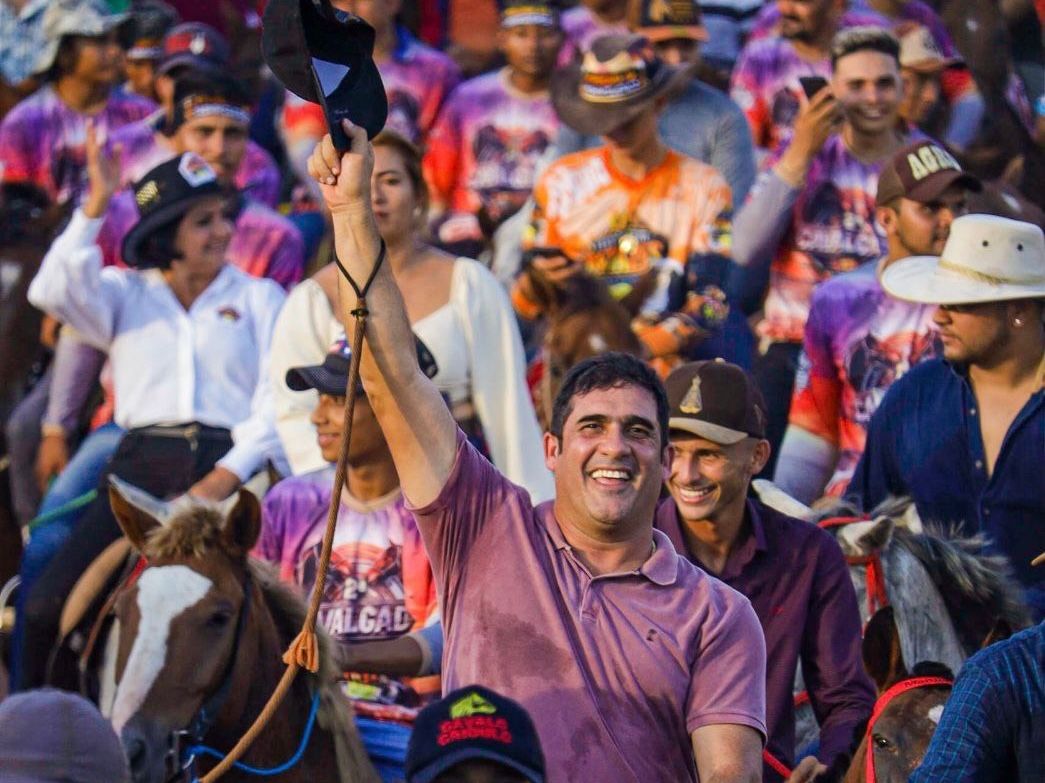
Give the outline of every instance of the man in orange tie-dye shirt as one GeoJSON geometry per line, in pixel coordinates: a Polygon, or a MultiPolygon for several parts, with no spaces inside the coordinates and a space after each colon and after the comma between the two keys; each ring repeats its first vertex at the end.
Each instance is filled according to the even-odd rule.
{"type": "Polygon", "coordinates": [[[535,186],[533,222],[524,242],[532,259],[514,287],[513,300],[521,317],[533,319],[542,314],[534,303],[533,278],[561,287],[574,275],[588,274],[604,282],[612,294],[637,314],[632,325],[658,370],[668,370],[681,358],[692,358],[700,350],[744,360],[745,325],[723,330],[730,313],[723,290],[729,269],[732,198],[728,185],[716,169],[670,150],[659,136],[656,119],[673,90],[693,77],[689,69],[669,67],[656,57],[647,41],[639,36],[613,35],[597,38],[583,60],[554,74],[551,97],[562,121],[582,133],[604,136],[606,145],[565,156],[548,167],[535,186]]]}

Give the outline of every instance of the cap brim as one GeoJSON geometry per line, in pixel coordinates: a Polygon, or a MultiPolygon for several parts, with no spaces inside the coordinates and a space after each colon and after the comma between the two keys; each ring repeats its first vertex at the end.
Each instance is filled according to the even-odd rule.
{"type": "Polygon", "coordinates": [[[635,32],[643,36],[653,43],[660,43],[665,41],[678,39],[693,40],[704,42],[710,39],[707,29],[701,25],[684,26],[642,27],[636,28],[635,32]]]}
{"type": "Polygon", "coordinates": [[[1045,284],[1037,286],[1010,284],[995,284],[940,267],[940,258],[935,256],[916,256],[895,261],[880,273],[880,283],[887,293],[900,300],[923,304],[951,305],[981,303],[1045,297],[1045,284]]]}
{"type": "Polygon", "coordinates": [[[322,365],[309,366],[292,368],[287,371],[285,378],[288,388],[294,391],[316,390],[320,393],[335,396],[345,396],[348,377],[334,373],[322,365]]]}
{"type": "Polygon", "coordinates": [[[581,74],[581,63],[578,58],[553,72],[550,84],[551,99],[556,112],[562,122],[581,134],[601,136],[610,133],[628,121],[645,111],[656,98],[669,93],[691,81],[696,71],[696,64],[673,69],[666,65],[653,81],[647,91],[631,100],[617,103],[595,104],[584,101],[578,94],[581,74]]]}
{"type": "Polygon", "coordinates": [[[941,72],[950,68],[960,66],[964,64],[962,58],[953,57],[948,58],[921,60],[915,62],[905,63],[900,63],[902,68],[925,74],[933,74],[941,72]]]}
{"type": "Polygon", "coordinates": [[[475,759],[485,759],[508,767],[520,773],[531,783],[544,783],[546,777],[537,770],[532,769],[505,755],[484,748],[466,747],[446,754],[439,757],[423,769],[412,772],[409,777],[410,783],[430,783],[441,774],[459,763],[475,759]]]}
{"type": "Polygon", "coordinates": [[[936,200],[949,188],[955,185],[960,185],[971,191],[978,192],[982,190],[982,185],[976,177],[966,172],[951,169],[947,169],[927,178],[909,191],[904,197],[921,203],[927,203],[936,200]]]}
{"type": "Polygon", "coordinates": [[[671,417],[669,421],[669,430],[681,430],[721,445],[732,445],[752,436],[747,433],[689,417],[671,417]]]}
{"type": "Polygon", "coordinates": [[[219,187],[213,189],[209,188],[204,192],[195,193],[192,197],[183,199],[160,208],[138,220],[125,235],[121,245],[121,254],[123,262],[131,267],[140,268],[141,264],[140,252],[142,244],[149,235],[166,225],[181,218],[187,211],[202,200],[209,198],[220,198],[225,196],[224,190],[219,187]]]}

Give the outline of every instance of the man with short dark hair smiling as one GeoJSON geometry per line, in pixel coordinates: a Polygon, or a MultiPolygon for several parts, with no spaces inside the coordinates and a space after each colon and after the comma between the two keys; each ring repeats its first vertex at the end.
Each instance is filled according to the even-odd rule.
{"type": "MultiPolygon", "coordinates": [[[[375,275],[366,299],[370,312],[361,369],[363,383],[383,431],[433,565],[445,627],[444,689],[482,683],[513,698],[541,719],[537,729],[546,754],[549,780],[757,782],[764,731],[764,646],[757,620],[746,599],[680,557],[667,537],[653,528],[653,518],[671,454],[667,441],[667,403],[662,385],[649,368],[635,358],[612,353],[577,365],[567,376],[555,404],[553,432],[544,434],[545,463],[555,474],[556,500],[534,507],[528,493],[508,481],[466,441],[434,385],[420,371],[405,310],[375,226],[369,190],[373,156],[364,130],[345,123],[352,150],[339,155],[327,135],[307,163],[332,214],[336,249],[348,272],[361,281],[375,275]]],[[[340,288],[343,318],[354,328],[350,288],[340,288]]]]}
{"type": "MultiPolygon", "coordinates": [[[[720,360],[690,363],[677,368],[666,380],[670,409],[669,428],[673,455],[667,486],[673,499],[660,505],[655,524],[690,561],[745,595],[751,602],[763,628],[767,646],[767,726],[769,735],[763,781],[783,780],[774,762],[791,768],[795,751],[795,713],[792,693],[796,667],[801,663],[804,681],[820,725],[819,761],[829,765],[848,749],[855,727],[869,716],[874,702],[874,687],[862,669],[859,609],[842,553],[832,536],[809,523],[786,516],[749,495],[750,482],[768,461],[770,446],[765,437],[766,411],[761,395],[748,375],[737,366],[720,360]]],[[[802,771],[820,768],[816,757],[802,761],[802,771]]]]}

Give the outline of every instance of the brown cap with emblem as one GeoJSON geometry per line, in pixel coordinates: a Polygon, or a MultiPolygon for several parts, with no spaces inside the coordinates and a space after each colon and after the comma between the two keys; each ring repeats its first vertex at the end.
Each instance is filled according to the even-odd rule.
{"type": "Polygon", "coordinates": [[[748,374],[740,367],[720,359],[685,364],[675,369],[664,381],[669,404],[669,430],[682,430],[719,444],[730,445],[749,437],[765,438],[766,407],[761,394],[748,374]]]}
{"type": "Polygon", "coordinates": [[[927,140],[922,140],[904,148],[895,154],[883,168],[879,176],[877,188],[876,203],[883,206],[898,198],[905,198],[922,203],[928,203],[937,199],[949,187],[956,184],[969,190],[978,192],[983,187],[976,177],[963,171],[953,156],[937,143],[927,140]]]}
{"type": "Polygon", "coordinates": [[[634,32],[642,35],[652,42],[659,42],[673,39],[708,40],[708,33],[703,23],[700,5],[696,0],[631,0],[629,4],[628,17],[629,28],[634,32]]]}

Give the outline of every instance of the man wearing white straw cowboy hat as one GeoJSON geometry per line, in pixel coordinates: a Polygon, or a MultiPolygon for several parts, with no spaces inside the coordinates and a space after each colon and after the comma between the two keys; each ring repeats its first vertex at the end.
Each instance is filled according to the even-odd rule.
{"type": "Polygon", "coordinates": [[[991,549],[1007,556],[1038,620],[1045,616],[1045,575],[1030,566],[1045,537],[1045,305],[1045,239],[1040,228],[1028,223],[980,214],[956,218],[941,256],[912,257],[897,262],[883,272],[881,282],[886,291],[897,298],[938,305],[934,318],[943,347],[943,357],[921,364],[892,386],[870,423],[865,452],[848,489],[865,511],[891,495],[911,495],[923,520],[959,525],[965,533],[983,532],[991,549]]]}

